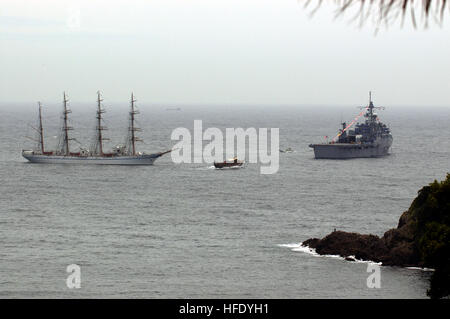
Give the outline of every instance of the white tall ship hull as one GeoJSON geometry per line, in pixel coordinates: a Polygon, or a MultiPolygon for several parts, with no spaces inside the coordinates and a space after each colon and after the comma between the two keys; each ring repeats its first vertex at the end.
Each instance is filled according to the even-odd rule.
{"type": "Polygon", "coordinates": [[[42,116],[42,105],[38,101],[39,109],[39,124],[36,130],[38,134],[38,139],[34,141],[38,142],[38,147],[33,150],[22,150],[22,156],[30,162],[35,163],[62,164],[78,164],[101,165],[152,165],[156,159],[168,153],[172,150],[150,154],[148,154],[136,151],[136,142],[142,142],[142,139],[136,136],[136,133],[142,130],[135,126],[135,116],[140,113],[135,107],[135,101],[133,93],[131,95],[131,104],[127,142],[123,144],[116,145],[112,151],[108,153],[103,151],[103,141],[108,139],[103,136],[103,131],[108,128],[103,125],[102,114],[106,112],[102,105],[102,99],[99,90],[97,93],[97,110],[96,141],[93,149],[89,150],[81,147],[78,152],[72,152],[69,141],[74,139],[69,137],[69,132],[73,128],[69,126],[68,115],[72,112],[67,107],[68,100],[64,91],[63,96],[63,123],[58,148],[54,151],[45,151],[44,142],[44,136],[42,116]]]}
{"type": "Polygon", "coordinates": [[[133,156],[124,156],[102,157],[88,156],[84,157],[80,156],[61,156],[51,155],[29,154],[24,153],[22,157],[26,158],[29,162],[36,163],[61,164],[78,164],[101,165],[153,165],[154,161],[162,155],[161,153],[139,155],[133,156]]]}

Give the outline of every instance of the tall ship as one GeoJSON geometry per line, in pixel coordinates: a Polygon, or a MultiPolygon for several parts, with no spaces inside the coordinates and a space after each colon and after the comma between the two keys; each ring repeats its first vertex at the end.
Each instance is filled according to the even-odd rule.
{"type": "Polygon", "coordinates": [[[32,163],[75,164],[92,164],[115,165],[152,165],[156,159],[169,152],[169,151],[148,154],[143,152],[138,152],[136,148],[136,143],[143,140],[136,134],[142,130],[136,126],[135,117],[139,112],[135,104],[136,101],[132,92],[131,96],[128,133],[125,144],[120,144],[116,146],[109,152],[104,150],[104,141],[109,139],[104,137],[103,133],[107,128],[103,122],[103,116],[105,110],[102,104],[102,98],[100,92],[97,92],[96,132],[95,143],[90,149],[82,148],[74,152],[71,149],[70,141],[75,139],[70,136],[69,132],[73,129],[69,124],[69,115],[71,111],[68,107],[68,99],[64,91],[63,98],[62,129],[57,149],[50,151],[45,148],[44,137],[44,131],[42,117],[42,106],[40,102],[38,103],[39,107],[38,127],[36,129],[38,137],[36,141],[38,145],[34,150],[22,150],[22,156],[32,163]]]}
{"type": "Polygon", "coordinates": [[[369,105],[363,108],[361,112],[350,124],[342,123],[342,127],[337,135],[329,142],[317,144],[310,144],[309,147],[313,148],[316,159],[341,159],[358,158],[379,157],[388,155],[393,139],[389,128],[379,120],[378,116],[373,109],[384,109],[381,107],[375,107],[372,101],[371,91],[369,93],[369,105]],[[364,115],[365,119],[364,123],[358,123],[359,118],[364,115]],[[354,129],[351,129],[355,123],[354,129]]]}

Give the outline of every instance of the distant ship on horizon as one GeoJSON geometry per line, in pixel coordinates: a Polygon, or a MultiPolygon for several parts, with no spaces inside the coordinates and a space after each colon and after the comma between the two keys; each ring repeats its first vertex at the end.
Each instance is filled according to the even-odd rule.
{"type": "Polygon", "coordinates": [[[102,114],[106,112],[102,105],[102,100],[100,92],[97,92],[97,119],[95,144],[91,149],[81,148],[76,152],[71,152],[69,140],[75,140],[69,136],[69,131],[74,129],[68,125],[68,115],[71,111],[67,106],[68,101],[65,91],[63,94],[63,114],[62,118],[63,122],[58,148],[54,151],[46,151],[44,141],[44,133],[42,121],[42,106],[39,101],[39,119],[37,131],[38,135],[37,146],[35,150],[22,150],[22,156],[30,162],[34,163],[71,164],[91,164],[114,165],[152,165],[156,159],[172,150],[149,154],[141,152],[137,152],[135,143],[143,140],[135,135],[137,132],[142,130],[135,125],[135,117],[139,112],[134,105],[136,101],[132,92],[131,97],[131,108],[129,114],[129,123],[127,140],[125,144],[119,144],[110,152],[105,152],[103,146],[103,141],[108,139],[103,136],[103,131],[107,129],[103,124],[102,119],[102,114]]]}
{"type": "Polygon", "coordinates": [[[315,159],[340,159],[359,158],[378,157],[388,155],[393,139],[389,128],[379,120],[378,115],[374,113],[374,109],[381,109],[381,107],[375,107],[372,101],[372,95],[369,91],[369,105],[363,108],[363,111],[348,125],[344,122],[337,136],[330,142],[309,145],[314,151],[315,159]],[[357,123],[358,120],[363,114],[366,119],[364,123],[357,123]],[[349,129],[356,123],[354,130],[349,129]]]}

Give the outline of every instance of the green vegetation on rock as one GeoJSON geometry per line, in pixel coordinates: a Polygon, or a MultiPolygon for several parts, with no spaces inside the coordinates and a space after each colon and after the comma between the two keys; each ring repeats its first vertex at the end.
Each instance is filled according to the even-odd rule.
{"type": "Polygon", "coordinates": [[[435,181],[428,186],[423,187],[419,192],[417,197],[413,202],[409,210],[416,223],[415,241],[421,261],[425,267],[428,267],[436,269],[431,278],[431,285],[428,294],[431,298],[442,298],[450,295],[450,174],[447,174],[447,178],[441,182],[435,181]]]}

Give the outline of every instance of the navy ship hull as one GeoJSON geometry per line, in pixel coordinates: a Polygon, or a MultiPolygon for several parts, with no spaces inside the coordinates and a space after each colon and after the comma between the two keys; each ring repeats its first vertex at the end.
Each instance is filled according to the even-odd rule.
{"type": "Polygon", "coordinates": [[[340,159],[361,158],[380,157],[385,156],[389,154],[389,150],[392,144],[392,138],[388,138],[378,143],[364,144],[338,143],[328,144],[313,144],[309,145],[314,149],[314,154],[316,159],[340,159]]]}

